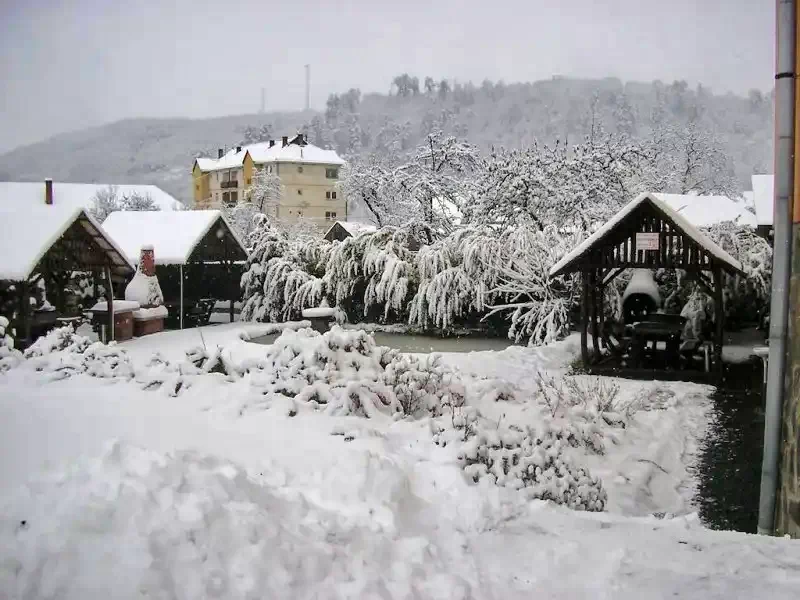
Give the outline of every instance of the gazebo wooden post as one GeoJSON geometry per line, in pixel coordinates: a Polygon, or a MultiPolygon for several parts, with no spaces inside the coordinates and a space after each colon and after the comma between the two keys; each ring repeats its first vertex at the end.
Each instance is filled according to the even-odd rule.
{"type": "Polygon", "coordinates": [[[588,316],[589,310],[588,301],[589,297],[588,290],[588,270],[583,270],[581,274],[581,355],[584,366],[589,366],[588,335],[588,316]]]}
{"type": "MultiPolygon", "coordinates": [[[[599,318],[600,342],[603,348],[606,348],[605,337],[604,335],[605,331],[604,322],[605,318],[604,311],[604,305],[605,287],[601,279],[598,284],[598,288],[599,298],[598,297],[599,306],[598,304],[599,318]]],[[[600,273],[602,279],[602,272],[601,274],[600,273]]]]}
{"type": "Polygon", "coordinates": [[[114,292],[113,291],[113,285],[111,269],[109,264],[105,264],[104,271],[106,282],[106,292],[107,312],[109,332],[108,341],[111,341],[115,339],[115,321],[113,301],[114,292]]]}
{"type": "Polygon", "coordinates": [[[591,269],[590,284],[590,294],[591,326],[592,342],[594,354],[592,358],[593,362],[598,362],[600,358],[599,331],[598,324],[598,318],[597,277],[597,269],[591,269]]]}
{"type": "Polygon", "coordinates": [[[23,341],[22,346],[26,348],[32,342],[31,337],[31,318],[30,309],[29,286],[27,280],[22,280],[19,285],[20,295],[20,308],[21,332],[23,336],[23,341]]]}
{"type": "Polygon", "coordinates": [[[723,290],[723,274],[721,266],[715,262],[713,268],[714,289],[715,321],[714,349],[715,369],[720,378],[723,372],[722,354],[724,335],[724,313],[723,290]]]}

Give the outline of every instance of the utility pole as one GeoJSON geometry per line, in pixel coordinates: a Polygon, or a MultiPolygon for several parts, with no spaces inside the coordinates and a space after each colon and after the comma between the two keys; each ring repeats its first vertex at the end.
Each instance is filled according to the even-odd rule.
{"type": "Polygon", "coordinates": [[[305,67],[305,109],[306,111],[310,110],[310,64],[306,64],[305,67]]]}
{"type": "MultiPolygon", "coordinates": [[[[800,291],[800,272],[797,254],[792,268],[792,205],[798,198],[795,192],[795,130],[797,19],[795,0],[776,0],[775,151],[774,192],[774,243],[769,338],[769,353],[765,407],[765,438],[759,502],[758,532],[762,534],[776,534],[776,521],[784,521],[785,500],[781,497],[781,506],[777,506],[778,487],[790,491],[792,481],[781,481],[780,470],[782,466],[786,475],[788,465],[781,465],[781,435],[785,419],[797,425],[800,415],[785,413],[785,407],[796,405],[800,389],[797,385],[787,386],[787,380],[794,380],[793,376],[787,377],[787,354],[791,352],[789,374],[800,366],[800,307],[793,306],[790,313],[790,275],[795,299],[800,291]]],[[[795,427],[790,436],[782,441],[787,446],[798,443],[795,427]]],[[[792,488],[797,492],[800,482],[795,481],[792,488]]],[[[794,236],[798,235],[798,223],[794,224],[794,236]]],[[[800,533],[800,514],[796,527],[800,533]]],[[[792,460],[797,461],[796,453],[792,460]]]]}
{"type": "Polygon", "coordinates": [[[800,87],[797,79],[800,42],[800,11],[795,4],[795,48],[794,109],[795,137],[794,141],[793,190],[794,194],[790,205],[792,221],[791,225],[789,249],[791,253],[790,264],[790,303],[788,324],[789,352],[787,371],[785,379],[788,388],[783,401],[781,433],[783,437],[779,459],[779,471],[776,507],[775,530],[778,535],[788,535],[800,539],[800,303],[800,238],[800,162],[797,158],[800,147],[797,133],[800,128],[800,87]]]}

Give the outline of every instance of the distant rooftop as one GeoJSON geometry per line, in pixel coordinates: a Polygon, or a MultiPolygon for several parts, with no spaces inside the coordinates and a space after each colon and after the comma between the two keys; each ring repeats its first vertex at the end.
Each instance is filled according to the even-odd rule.
{"type": "MultiPolygon", "coordinates": [[[[57,206],[66,206],[72,208],[92,208],[97,192],[107,190],[110,186],[116,189],[118,197],[134,194],[149,196],[160,210],[172,210],[176,208],[183,208],[182,204],[169,194],[158,187],[153,185],[143,185],[96,183],[64,183],[55,181],[53,185],[53,204],[57,206]]],[[[41,182],[0,182],[0,205],[7,206],[13,203],[28,204],[45,204],[45,182],[41,182]]]]}
{"type": "Polygon", "coordinates": [[[286,136],[284,144],[284,139],[262,142],[232,149],[218,158],[201,157],[196,159],[196,164],[201,171],[207,172],[241,167],[248,153],[255,164],[289,162],[293,163],[322,164],[341,166],[346,163],[335,151],[322,149],[312,144],[308,143],[302,134],[298,134],[291,139],[286,136]]]}
{"type": "Polygon", "coordinates": [[[759,226],[772,226],[774,219],[774,175],[770,174],[760,174],[751,176],[753,192],[753,202],[759,226]]]}
{"type": "Polygon", "coordinates": [[[736,201],[726,196],[689,195],[657,193],[653,195],[686,218],[694,227],[708,227],[722,222],[731,221],[741,225],[756,227],[756,216],[748,208],[748,204],[744,201],[736,201]]]}

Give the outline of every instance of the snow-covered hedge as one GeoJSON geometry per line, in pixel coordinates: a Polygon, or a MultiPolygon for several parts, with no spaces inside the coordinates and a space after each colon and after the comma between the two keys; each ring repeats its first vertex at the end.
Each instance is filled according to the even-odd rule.
{"type": "Polygon", "coordinates": [[[258,392],[256,400],[244,399],[240,412],[255,406],[282,406],[290,416],[305,408],[340,415],[349,414],[366,417],[439,415],[442,406],[465,396],[465,387],[457,373],[446,367],[435,357],[415,358],[375,344],[374,337],[363,331],[345,330],[337,326],[322,335],[310,329],[285,328],[275,342],[265,348],[266,354],[263,359],[232,362],[220,347],[209,349],[198,347],[189,349],[184,360],[170,361],[155,353],[146,364],[135,365],[122,347],[115,344],[92,343],[89,339],[78,334],[69,325],[50,332],[27,349],[24,356],[34,368],[53,380],[80,374],[103,378],[133,380],[145,390],[164,389],[169,395],[176,395],[196,384],[204,376],[214,373],[234,383],[247,377],[245,383],[258,392]]]}
{"type": "Polygon", "coordinates": [[[600,480],[589,473],[587,469],[575,466],[565,453],[567,441],[549,432],[544,435],[513,429],[500,430],[485,428],[478,431],[477,435],[465,442],[459,454],[466,474],[477,483],[484,480],[500,486],[521,489],[531,499],[550,500],[576,510],[603,511],[607,500],[607,495],[600,480]]]}
{"type": "Polygon", "coordinates": [[[376,345],[372,336],[362,331],[348,331],[336,326],[322,335],[309,329],[294,331],[286,330],[267,350],[266,358],[249,369],[253,386],[259,388],[265,403],[284,402],[290,415],[306,407],[322,410],[330,414],[353,414],[364,417],[439,414],[451,396],[464,394],[464,386],[457,373],[447,368],[435,357],[419,358],[401,354],[394,350],[376,345]]]}

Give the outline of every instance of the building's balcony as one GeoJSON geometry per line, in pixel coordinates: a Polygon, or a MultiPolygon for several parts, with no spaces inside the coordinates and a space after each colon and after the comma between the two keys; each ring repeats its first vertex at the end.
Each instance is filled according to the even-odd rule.
{"type": "Polygon", "coordinates": [[[224,189],[227,188],[238,188],[238,182],[237,180],[233,180],[231,181],[225,181],[221,182],[220,187],[224,189]]]}

